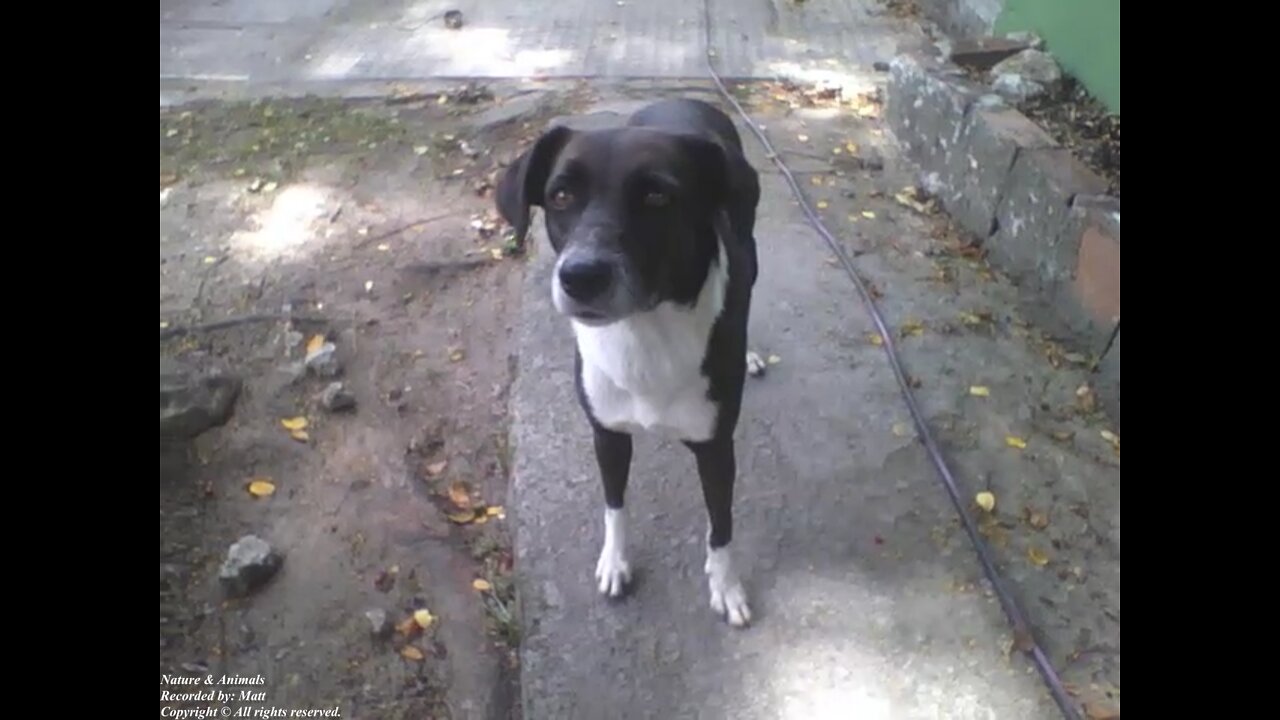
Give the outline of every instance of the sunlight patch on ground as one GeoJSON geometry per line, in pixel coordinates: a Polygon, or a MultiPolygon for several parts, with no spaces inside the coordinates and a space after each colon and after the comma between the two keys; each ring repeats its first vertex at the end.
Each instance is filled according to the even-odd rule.
{"type": "Polygon", "coordinates": [[[247,229],[237,232],[230,240],[231,250],[238,260],[247,264],[303,257],[314,249],[308,247],[316,237],[316,223],[328,214],[332,193],[328,188],[306,183],[279,188],[272,196],[267,207],[250,218],[247,229]]]}

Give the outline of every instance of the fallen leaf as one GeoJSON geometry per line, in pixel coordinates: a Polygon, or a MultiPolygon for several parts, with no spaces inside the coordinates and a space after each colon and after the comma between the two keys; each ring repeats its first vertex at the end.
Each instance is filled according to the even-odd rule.
{"type": "Polygon", "coordinates": [[[993,511],[995,504],[995,498],[994,494],[988,491],[984,491],[976,494],[975,499],[976,502],[984,511],[989,512],[993,511]]]}
{"type": "Polygon", "coordinates": [[[426,470],[429,476],[436,477],[443,473],[448,464],[448,460],[444,460],[433,463],[431,463],[426,466],[426,470]]]}
{"type": "Polygon", "coordinates": [[[487,580],[481,579],[475,579],[472,584],[473,588],[478,591],[483,592],[491,590],[493,586],[487,580]]]}
{"type": "Polygon", "coordinates": [[[1113,432],[1105,429],[1100,432],[1101,437],[1118,449],[1120,446],[1120,437],[1113,432]]]}
{"type": "Polygon", "coordinates": [[[822,181],[821,177],[817,176],[813,176],[810,180],[811,184],[815,186],[822,186],[822,181]]]}
{"type": "Polygon", "coordinates": [[[450,485],[448,492],[450,500],[459,508],[465,510],[470,510],[472,506],[469,487],[464,481],[456,481],[450,485]]]}
{"type": "Polygon", "coordinates": [[[434,623],[435,619],[433,615],[426,609],[419,609],[413,613],[413,619],[416,624],[424,630],[428,628],[434,623]]]}
{"type": "Polygon", "coordinates": [[[291,431],[302,430],[310,426],[308,421],[305,417],[299,416],[292,418],[282,419],[281,423],[284,428],[291,431]]]}
{"type": "Polygon", "coordinates": [[[316,334],[310,338],[306,346],[306,353],[309,357],[319,352],[326,342],[326,337],[322,334],[316,334]]]}
{"type": "Polygon", "coordinates": [[[304,430],[290,430],[290,436],[295,440],[301,442],[305,442],[309,441],[309,434],[304,430]]]}
{"type": "Polygon", "coordinates": [[[264,497],[272,495],[275,491],[275,486],[268,478],[256,478],[248,484],[248,492],[256,497],[264,497]]]}
{"type": "Polygon", "coordinates": [[[491,248],[489,252],[491,256],[494,260],[501,260],[503,257],[503,250],[500,248],[491,248]]]}
{"type": "Polygon", "coordinates": [[[797,138],[800,142],[808,142],[810,138],[807,135],[801,134],[797,136],[797,138]]]}
{"type": "Polygon", "coordinates": [[[873,211],[862,211],[861,214],[864,217],[870,219],[875,219],[876,215],[873,211]]]}
{"type": "Polygon", "coordinates": [[[262,191],[266,193],[273,193],[278,187],[278,183],[274,181],[269,181],[262,187],[262,191]]]}
{"type": "Polygon", "coordinates": [[[892,425],[892,431],[896,436],[903,437],[907,436],[911,430],[906,423],[899,422],[892,425]]]}
{"type": "Polygon", "coordinates": [[[422,626],[418,624],[414,617],[410,616],[396,625],[396,630],[402,635],[409,637],[413,637],[422,631],[422,626]]]}
{"type": "Polygon", "coordinates": [[[203,263],[208,265],[215,264],[218,260],[218,258],[214,256],[207,256],[203,258],[203,263]]]}
{"type": "Polygon", "coordinates": [[[1070,441],[1074,436],[1074,431],[1054,431],[1052,434],[1055,440],[1062,442],[1070,441]]]}
{"type": "Polygon", "coordinates": [[[377,250],[385,252],[390,250],[390,245],[386,243],[381,243],[377,246],[377,250]]]}
{"type": "Polygon", "coordinates": [[[923,323],[917,320],[911,319],[907,319],[903,324],[900,330],[900,334],[903,338],[910,336],[919,336],[923,334],[925,328],[923,323]]]}
{"type": "Polygon", "coordinates": [[[428,147],[424,145],[418,145],[413,148],[414,153],[419,156],[425,155],[428,151],[428,147]]]}
{"type": "Polygon", "coordinates": [[[1086,715],[1089,720],[1119,720],[1121,716],[1119,710],[1096,702],[1087,702],[1082,705],[1086,715]]]}
{"type": "Polygon", "coordinates": [[[1049,521],[1048,516],[1044,513],[1026,507],[1025,512],[1026,523],[1035,529],[1040,530],[1047,528],[1049,521]]]}
{"type": "Polygon", "coordinates": [[[1009,435],[1005,439],[1008,446],[1018,449],[1024,449],[1028,446],[1025,440],[1017,436],[1009,435]]]}
{"type": "Polygon", "coordinates": [[[364,288],[366,292],[371,292],[373,288],[373,282],[371,281],[366,281],[365,285],[364,283],[364,288]]]}
{"type": "Polygon", "coordinates": [[[773,355],[769,355],[766,362],[770,365],[775,365],[779,364],[782,360],[780,356],[775,354],[773,355]]]}
{"type": "Polygon", "coordinates": [[[504,512],[504,508],[501,506],[490,506],[486,508],[486,515],[490,516],[503,517],[505,516],[504,512]]]}
{"type": "Polygon", "coordinates": [[[816,207],[819,209],[826,209],[830,205],[824,200],[816,202],[816,207]]]}
{"type": "Polygon", "coordinates": [[[1030,561],[1037,566],[1042,567],[1048,564],[1049,560],[1048,556],[1041,550],[1033,546],[1029,548],[1028,547],[1027,556],[1030,561]]]}
{"type": "Polygon", "coordinates": [[[967,325],[980,325],[982,322],[982,318],[975,314],[968,312],[961,313],[961,321],[967,325]]]}
{"type": "Polygon", "coordinates": [[[406,645],[401,649],[400,653],[404,658],[415,661],[421,661],[425,659],[423,652],[414,646],[406,645]]]}
{"type": "Polygon", "coordinates": [[[463,350],[459,348],[449,350],[449,357],[450,361],[455,362],[459,362],[464,359],[465,355],[463,350]]]}
{"type": "Polygon", "coordinates": [[[448,519],[456,524],[466,524],[476,521],[476,516],[473,510],[470,512],[464,512],[454,513],[447,515],[448,519]]]}
{"type": "Polygon", "coordinates": [[[854,143],[850,141],[846,143],[845,148],[850,154],[856,154],[858,151],[858,146],[854,143]]]}
{"type": "Polygon", "coordinates": [[[988,387],[984,386],[971,386],[969,389],[970,394],[979,397],[990,397],[990,391],[988,387]]]}
{"type": "Polygon", "coordinates": [[[883,340],[882,336],[877,333],[869,333],[868,338],[869,342],[874,345],[879,346],[883,345],[883,340]]]}

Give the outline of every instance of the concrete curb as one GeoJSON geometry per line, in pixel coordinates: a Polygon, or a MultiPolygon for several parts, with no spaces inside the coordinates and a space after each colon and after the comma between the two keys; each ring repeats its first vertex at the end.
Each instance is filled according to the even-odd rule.
{"type": "Polygon", "coordinates": [[[957,224],[984,243],[990,262],[1017,283],[1026,315],[1077,353],[1093,356],[1103,353],[1095,389],[1105,411],[1119,430],[1119,340],[1105,348],[1120,318],[1120,199],[1105,195],[1106,182],[1052,139],[1042,128],[949,62],[921,56],[900,55],[891,62],[885,116],[906,158],[920,167],[925,182],[957,224]]]}

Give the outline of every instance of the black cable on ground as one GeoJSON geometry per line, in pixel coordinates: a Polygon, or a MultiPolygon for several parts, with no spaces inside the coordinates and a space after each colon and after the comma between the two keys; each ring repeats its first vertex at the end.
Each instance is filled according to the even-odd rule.
{"type": "Polygon", "coordinates": [[[728,90],[714,67],[711,34],[710,0],[703,0],[704,28],[704,57],[707,69],[722,95],[734,108],[764,147],[768,155],[786,179],[807,218],[837,257],[859,293],[883,340],[883,346],[913,419],[919,438],[924,445],[948,493],[977,552],[985,573],[1013,626],[1015,647],[1024,651],[1031,657],[1063,714],[1069,720],[1079,720],[1080,716],[1046,654],[1033,635],[1028,620],[999,576],[989,552],[962,500],[954,478],[918,407],[886,323],[869,292],[858,275],[845,249],[824,226],[789,169],[768,139],[728,90]]]}

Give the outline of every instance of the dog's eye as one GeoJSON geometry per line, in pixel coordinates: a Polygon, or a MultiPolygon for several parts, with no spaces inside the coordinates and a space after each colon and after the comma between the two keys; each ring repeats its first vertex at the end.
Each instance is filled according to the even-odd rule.
{"type": "Polygon", "coordinates": [[[574,196],[567,190],[561,189],[552,193],[551,200],[551,204],[554,209],[560,210],[564,210],[573,202],[574,196]]]}
{"type": "Polygon", "coordinates": [[[644,203],[650,207],[663,207],[670,203],[670,197],[666,193],[658,191],[652,191],[645,194],[644,203]]]}

